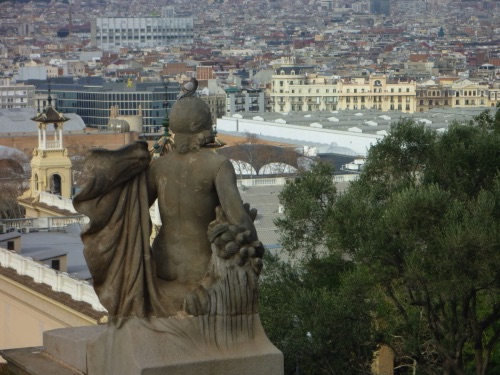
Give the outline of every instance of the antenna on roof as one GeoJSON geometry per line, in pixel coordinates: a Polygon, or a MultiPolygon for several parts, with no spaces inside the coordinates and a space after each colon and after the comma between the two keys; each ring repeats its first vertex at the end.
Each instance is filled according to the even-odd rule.
{"type": "Polygon", "coordinates": [[[48,79],[48,106],[51,107],[52,105],[51,88],[50,79],[48,79]]]}

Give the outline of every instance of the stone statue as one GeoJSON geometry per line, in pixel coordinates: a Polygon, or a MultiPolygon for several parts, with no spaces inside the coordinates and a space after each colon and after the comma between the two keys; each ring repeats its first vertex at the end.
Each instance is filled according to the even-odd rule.
{"type": "Polygon", "coordinates": [[[204,361],[209,358],[225,357],[232,352],[240,358],[243,352],[263,354],[262,350],[272,353],[273,359],[269,374],[282,372],[281,354],[269,342],[260,324],[257,302],[258,277],[262,268],[263,246],[258,240],[253,221],[257,213],[241,201],[232,164],[207,146],[213,143],[210,111],[205,102],[195,97],[184,97],[175,103],[170,115],[170,128],[176,134],[173,151],[152,161],[146,143],[139,142],[115,151],[93,150],[85,164],[89,182],[74,199],[75,208],[90,218],[90,226],[82,235],[85,255],[98,297],[109,314],[109,324],[103,335],[88,347],[89,374],[136,374],[132,368],[148,368],[163,369],[179,361],[204,361]],[[163,224],[151,247],[149,242],[151,230],[149,208],[157,198],[163,224]],[[155,365],[141,363],[138,353],[144,350],[144,346],[152,345],[155,365]]]}

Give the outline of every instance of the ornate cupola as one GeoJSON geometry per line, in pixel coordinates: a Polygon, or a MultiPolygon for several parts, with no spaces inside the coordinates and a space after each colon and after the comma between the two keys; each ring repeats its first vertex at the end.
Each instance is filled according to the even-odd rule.
{"type": "Polygon", "coordinates": [[[64,124],[69,119],[55,109],[52,105],[52,98],[50,94],[50,90],[49,88],[48,105],[42,112],[37,114],[32,120],[38,123],[38,150],[63,150],[63,135],[62,133],[64,124]],[[47,140],[47,129],[49,125],[53,125],[54,129],[54,137],[53,141],[47,140]]]}
{"type": "Polygon", "coordinates": [[[31,119],[37,123],[38,131],[38,146],[33,151],[33,157],[31,163],[32,172],[31,181],[31,188],[29,194],[31,198],[39,198],[41,194],[50,194],[58,196],[62,198],[71,198],[72,194],[72,163],[64,146],[63,139],[63,133],[64,123],[69,119],[59,112],[53,106],[49,87],[48,105],[42,111],[38,110],[38,114],[31,119]]]}

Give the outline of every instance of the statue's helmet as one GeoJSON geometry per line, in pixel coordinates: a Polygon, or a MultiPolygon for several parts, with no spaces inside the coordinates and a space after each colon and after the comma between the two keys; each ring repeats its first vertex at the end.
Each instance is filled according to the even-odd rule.
{"type": "Polygon", "coordinates": [[[210,109],[206,102],[197,97],[185,97],[178,100],[174,105],[169,116],[169,127],[174,133],[185,134],[195,134],[205,130],[211,130],[212,126],[212,121],[210,109]]]}

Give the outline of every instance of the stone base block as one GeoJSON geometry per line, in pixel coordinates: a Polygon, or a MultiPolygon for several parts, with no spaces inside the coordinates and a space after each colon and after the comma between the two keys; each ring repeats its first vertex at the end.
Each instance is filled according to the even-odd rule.
{"type": "Polygon", "coordinates": [[[214,327],[219,327],[223,323],[230,326],[236,322],[226,320],[211,323],[199,318],[177,319],[170,318],[147,321],[139,319],[133,319],[106,326],[83,327],[52,330],[44,333],[44,347],[5,350],[1,352],[11,367],[19,370],[16,374],[25,375],[159,375],[283,375],[283,355],[268,339],[261,327],[258,313],[249,320],[253,326],[251,337],[229,337],[221,341],[221,335],[210,331],[214,327]]]}

